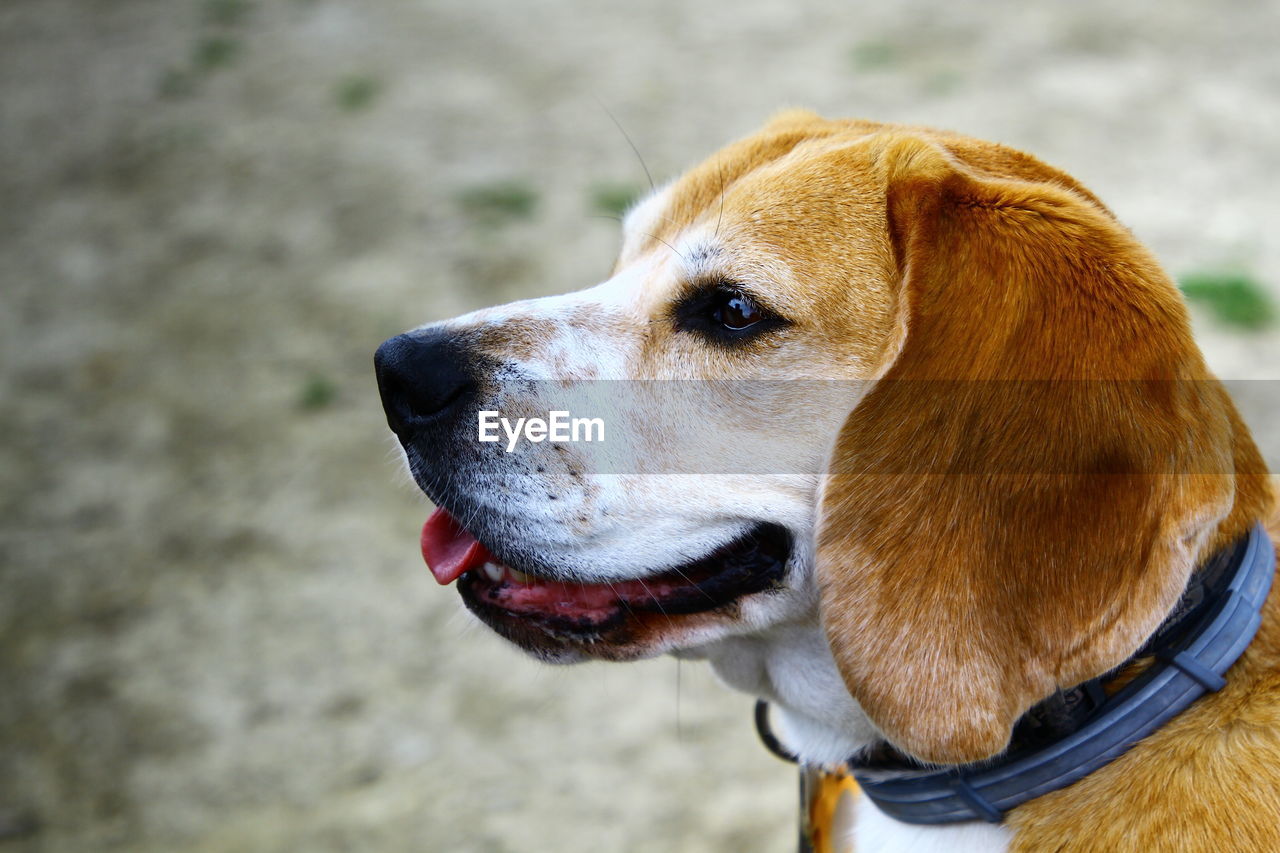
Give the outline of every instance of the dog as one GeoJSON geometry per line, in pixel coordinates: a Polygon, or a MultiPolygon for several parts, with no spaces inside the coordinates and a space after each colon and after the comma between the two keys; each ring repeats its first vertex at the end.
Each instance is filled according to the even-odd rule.
{"type": "MultiPolygon", "coordinates": [[[[1195,346],[1180,293],[1153,257],[1091,192],[1065,173],[1014,149],[948,132],[859,120],[828,120],[800,111],[785,113],[636,204],[625,217],[621,255],[606,282],[573,294],[513,303],[418,328],[382,344],[374,361],[385,411],[415,480],[439,508],[422,530],[422,552],[440,583],[456,583],[466,606],[496,632],[543,661],[633,660],[667,653],[707,661],[727,684],[771,703],[785,745],[807,767],[837,767],[852,757],[885,750],[917,769],[982,767],[1000,759],[1031,709],[1082,684],[1100,683],[1108,696],[1158,664],[1144,650],[1206,566],[1255,529],[1279,533],[1271,480],[1248,430],[1195,346]],[[592,387],[608,431],[598,443],[553,441],[556,395],[592,387]],[[525,426],[495,442],[497,413],[525,426]]],[[[1087,776],[1010,808],[996,820],[921,825],[892,817],[863,795],[830,831],[858,851],[1280,851],[1280,619],[1274,594],[1261,606],[1261,627],[1214,691],[1087,776]]]]}

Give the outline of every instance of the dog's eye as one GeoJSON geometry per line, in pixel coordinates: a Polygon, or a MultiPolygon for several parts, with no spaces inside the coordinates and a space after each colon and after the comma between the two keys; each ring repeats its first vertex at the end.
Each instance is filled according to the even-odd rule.
{"type": "Polygon", "coordinates": [[[764,319],[764,315],[755,302],[745,295],[731,292],[722,293],[713,311],[713,319],[728,329],[734,331],[743,330],[760,322],[764,319]]]}
{"type": "Polygon", "coordinates": [[[719,281],[711,284],[691,287],[673,307],[671,316],[678,330],[697,334],[711,342],[724,346],[742,345],[773,330],[786,326],[788,322],[765,306],[757,299],[732,282],[719,281]]]}

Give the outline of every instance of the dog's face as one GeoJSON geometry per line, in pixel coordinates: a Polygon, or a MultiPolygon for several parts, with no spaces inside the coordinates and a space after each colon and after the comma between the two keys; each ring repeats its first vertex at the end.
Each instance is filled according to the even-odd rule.
{"type": "MultiPolygon", "coordinates": [[[[670,651],[731,647],[735,638],[785,638],[798,626],[827,643],[815,653],[839,689],[805,699],[778,671],[741,680],[805,716],[850,719],[866,710],[884,738],[928,761],[970,760],[999,751],[1016,716],[1058,686],[1089,678],[1124,659],[1168,610],[1231,498],[1220,484],[1059,482],[1026,467],[1042,464],[1046,435],[1067,432],[1067,462],[1091,458],[1090,432],[1114,454],[1128,454],[1132,416],[1094,417],[1125,403],[1101,392],[1074,399],[1067,413],[1033,411],[977,380],[1121,379],[1204,374],[1177,297],[1157,267],[1083,187],[1023,154],[957,137],[789,113],[650,196],[626,216],[622,253],[608,281],[577,293],[487,309],[395,337],[380,348],[376,365],[385,408],[416,482],[440,508],[423,529],[422,549],[438,581],[456,583],[468,607],[498,633],[545,660],[634,659],[670,651]],[[492,442],[480,439],[486,411],[514,422],[558,411],[600,417],[603,443],[520,440],[491,425],[492,442]],[[1069,612],[1009,601],[1042,593],[1045,578],[1004,558],[1033,562],[1040,548],[1058,546],[1072,559],[1069,612]],[[963,482],[915,462],[990,452],[1016,454],[997,474],[963,482]],[[1078,307],[1081,277],[1111,275],[1128,299],[1078,307]],[[1099,580],[1090,567],[1109,558],[1157,568],[1099,580]],[[1009,511],[1007,534],[986,528],[994,505],[1009,511]],[[1097,527],[1082,538],[1069,517],[1081,512],[1097,527]],[[940,714],[921,712],[924,682],[940,714]],[[921,398],[917,380],[947,382],[921,398]],[[1032,636],[1036,648],[1004,654],[1032,636]]],[[[1204,416],[1204,401],[1183,401],[1150,417],[1176,422],[1204,416]]],[[[1204,453],[1224,453],[1220,435],[1209,437],[1204,453]]]]}
{"type": "MultiPolygon", "coordinates": [[[[818,477],[837,431],[868,381],[879,375],[896,343],[896,320],[892,260],[874,174],[839,142],[780,130],[723,152],[633,209],[625,221],[622,253],[611,279],[580,293],[501,306],[421,329],[384,346],[379,367],[387,408],[417,482],[490,554],[476,554],[457,584],[469,607],[498,632],[545,659],[638,658],[760,627],[813,609],[812,546],[818,477]],[[525,444],[507,453],[507,440],[482,445],[477,436],[478,411],[498,411],[510,418],[543,415],[557,408],[550,398],[576,386],[606,423],[606,443],[525,444]],[[822,238],[835,230],[847,235],[838,248],[822,238]],[[798,222],[814,239],[795,240],[798,222]],[[508,567],[500,576],[484,562],[508,567]]],[[[426,533],[428,552],[464,546],[440,517],[426,533]]]]}

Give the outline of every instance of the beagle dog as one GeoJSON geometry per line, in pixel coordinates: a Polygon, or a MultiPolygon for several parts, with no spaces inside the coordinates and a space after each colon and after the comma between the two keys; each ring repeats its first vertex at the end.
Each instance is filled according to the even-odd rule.
{"type": "MultiPolygon", "coordinates": [[[[880,750],[923,770],[981,767],[1001,759],[1030,710],[1087,682],[1113,693],[1159,663],[1140,652],[1176,609],[1202,569],[1261,524],[1278,533],[1271,481],[1248,430],[1192,340],[1184,301],[1154,258],[1092,193],[1066,174],[1012,148],[936,130],[787,112],[638,203],[626,216],[620,257],[606,282],[572,294],[513,303],[422,327],[383,343],[375,363],[385,411],[417,483],[439,508],[422,530],[422,552],[440,583],[455,583],[466,606],[496,632],[543,661],[632,660],[666,653],[707,661],[727,684],[770,702],[785,746],[807,767],[831,767],[880,750]],[[571,440],[567,412],[599,415],[601,441],[571,440]]],[[[1214,691],[1081,779],[1016,805],[994,822],[914,823],[893,818],[864,796],[840,815],[832,849],[937,851],[1280,851],[1280,619],[1274,594],[1261,607],[1261,627],[1214,691]]]]}

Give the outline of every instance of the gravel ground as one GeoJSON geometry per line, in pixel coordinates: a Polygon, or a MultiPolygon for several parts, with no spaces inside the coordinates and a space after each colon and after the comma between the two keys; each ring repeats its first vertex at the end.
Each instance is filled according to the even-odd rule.
{"type": "MultiPolygon", "coordinates": [[[[19,851],[782,851],[793,844],[794,776],[754,743],[748,700],[717,686],[702,667],[669,661],[550,670],[523,659],[464,619],[455,596],[435,588],[414,551],[427,506],[403,478],[377,402],[369,358],[378,341],[402,328],[499,301],[585,286],[605,275],[617,245],[616,224],[602,215],[645,177],[605,108],[625,126],[656,177],[670,176],[785,106],[945,126],[1028,149],[1084,179],[1175,271],[1245,269],[1280,297],[1275,175],[1280,164],[1280,6],[1273,2],[894,3],[740,0],[730,3],[443,0],[5,0],[0,20],[0,620],[0,849],[19,851]]],[[[1196,315],[1209,360],[1232,379],[1280,379],[1280,333],[1239,333],[1196,315]]],[[[1255,381],[1238,386],[1274,464],[1280,396],[1255,381]]]]}

